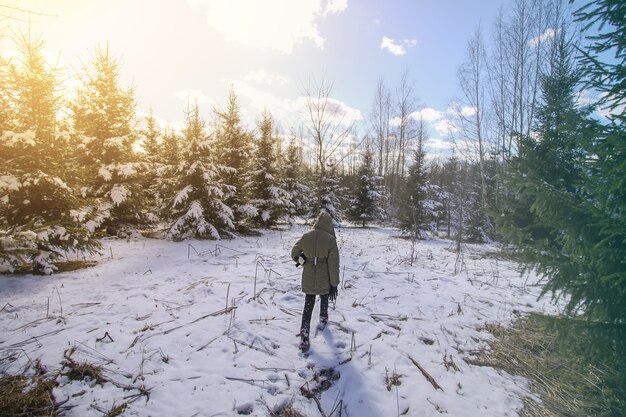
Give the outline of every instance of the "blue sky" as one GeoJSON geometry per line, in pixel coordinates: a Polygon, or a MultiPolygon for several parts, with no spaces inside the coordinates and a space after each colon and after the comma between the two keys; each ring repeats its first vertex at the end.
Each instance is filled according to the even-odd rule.
{"type": "MultiPolygon", "coordinates": [[[[74,74],[90,59],[96,46],[108,42],[110,50],[121,62],[121,78],[124,85],[135,85],[139,113],[145,113],[151,105],[155,114],[166,123],[180,124],[184,119],[184,111],[189,100],[197,100],[204,115],[209,118],[212,108],[223,105],[231,84],[239,97],[244,119],[251,128],[265,107],[272,112],[286,130],[296,123],[294,115],[299,107],[307,84],[323,79],[333,84],[332,96],[354,119],[367,118],[378,79],[382,77],[390,88],[394,88],[405,69],[422,107],[444,112],[457,94],[457,69],[464,57],[467,40],[480,22],[486,31],[490,29],[498,10],[512,0],[281,0],[150,0],[19,0],[0,0],[1,4],[37,11],[43,14],[31,16],[31,33],[43,35],[50,59],[58,60],[68,77],[74,74]]],[[[27,24],[15,20],[2,23],[3,37],[0,42],[3,54],[11,54],[11,30],[25,30],[27,24]]],[[[13,12],[14,16],[25,19],[25,13],[13,12]]],[[[358,133],[365,134],[365,127],[360,127],[358,133]]],[[[75,82],[70,78],[68,88],[75,82]]]]}

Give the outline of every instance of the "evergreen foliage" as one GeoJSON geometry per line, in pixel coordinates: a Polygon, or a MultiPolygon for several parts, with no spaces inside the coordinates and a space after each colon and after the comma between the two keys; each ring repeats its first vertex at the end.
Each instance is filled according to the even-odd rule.
{"type": "Polygon", "coordinates": [[[483,243],[490,240],[490,229],[488,211],[483,205],[481,196],[482,188],[479,166],[475,164],[468,166],[467,186],[468,185],[466,202],[467,212],[466,224],[464,236],[464,240],[475,243],[483,243]]]}
{"type": "Polygon", "coordinates": [[[178,191],[178,173],[180,169],[182,157],[181,145],[182,139],[172,130],[166,130],[163,134],[162,141],[159,150],[156,167],[158,197],[157,206],[157,212],[161,220],[167,220],[170,215],[170,208],[167,203],[173,201],[178,191]]]}
{"type": "Polygon", "coordinates": [[[81,144],[77,152],[82,156],[82,164],[87,169],[85,194],[96,199],[97,203],[93,208],[100,226],[109,234],[127,233],[131,229],[149,224],[147,193],[137,179],[142,173],[144,167],[133,148],[138,136],[133,127],[135,115],[134,91],[130,88],[125,90],[119,86],[119,64],[111,55],[107,45],[104,49],[97,47],[94,58],[85,69],[75,100],[71,105],[75,129],[80,135],[81,144]]]}
{"type": "Polygon", "coordinates": [[[432,223],[435,217],[437,208],[440,203],[433,199],[433,193],[435,190],[429,181],[425,158],[425,153],[422,147],[420,145],[413,153],[413,159],[409,168],[407,177],[402,194],[398,218],[401,228],[411,234],[416,238],[421,238],[424,231],[431,231],[434,227],[432,223]]]}
{"type": "Polygon", "coordinates": [[[162,135],[151,108],[149,115],[145,117],[146,127],[139,132],[142,138],[141,142],[142,154],[144,164],[145,172],[141,177],[142,187],[149,194],[147,199],[149,218],[153,224],[159,222],[158,214],[163,204],[162,193],[163,184],[160,174],[164,171],[161,159],[161,139],[162,135]]]}
{"type": "Polygon", "coordinates": [[[356,223],[361,223],[362,227],[366,227],[367,222],[382,220],[384,215],[381,202],[384,196],[384,192],[380,186],[382,178],[375,175],[372,151],[367,147],[363,155],[363,160],[357,175],[357,181],[348,215],[350,220],[356,223]]]}
{"type": "Polygon", "coordinates": [[[157,124],[156,119],[151,108],[150,112],[146,118],[146,125],[145,129],[141,131],[141,135],[143,136],[142,147],[147,162],[153,164],[160,162],[159,159],[161,151],[161,144],[160,139],[162,135],[160,130],[157,124]]]}
{"type": "Polygon", "coordinates": [[[249,221],[259,214],[257,210],[249,204],[249,197],[246,193],[245,186],[248,181],[248,171],[252,149],[252,135],[244,129],[241,123],[236,93],[231,89],[226,110],[217,112],[219,123],[216,135],[215,149],[217,158],[221,166],[220,171],[225,194],[224,203],[232,210],[234,223],[237,231],[246,233],[251,231],[249,221]]]}
{"type": "Polygon", "coordinates": [[[1,95],[7,102],[8,108],[15,111],[14,117],[7,118],[0,134],[0,152],[3,156],[0,163],[0,272],[29,271],[48,274],[56,269],[54,262],[64,257],[66,253],[93,252],[100,246],[92,237],[82,209],[83,202],[73,183],[70,173],[66,168],[70,139],[69,134],[56,119],[60,100],[57,93],[58,81],[57,71],[46,63],[43,53],[44,44],[42,40],[22,35],[18,45],[22,57],[17,64],[10,64],[8,71],[3,73],[4,81],[1,95]]]}
{"type": "Polygon", "coordinates": [[[434,213],[435,230],[444,230],[447,238],[451,237],[453,230],[453,194],[454,196],[458,167],[458,161],[454,156],[450,159],[433,163],[430,168],[430,177],[434,198],[438,202],[437,209],[434,213]]]}
{"type": "Polygon", "coordinates": [[[322,211],[329,213],[335,222],[339,222],[342,216],[341,207],[341,196],[344,190],[341,184],[339,176],[337,172],[337,168],[335,164],[330,164],[324,171],[324,175],[318,174],[317,177],[317,188],[316,205],[310,213],[314,216],[322,211]]]}
{"type": "MultiPolygon", "coordinates": [[[[626,116],[624,109],[626,100],[626,3],[614,0],[603,0],[590,3],[578,12],[578,17],[587,24],[600,24],[600,34],[590,38],[592,42],[589,53],[584,53],[582,61],[587,86],[601,92],[598,106],[609,112],[608,122],[602,126],[592,126],[595,133],[593,140],[582,142],[590,156],[587,160],[588,176],[581,187],[583,215],[588,221],[583,240],[574,236],[568,241],[580,259],[586,263],[587,273],[579,282],[563,281],[554,283],[562,288],[566,284],[573,289],[574,299],[580,299],[588,318],[605,325],[600,327],[604,337],[599,338],[599,343],[612,348],[616,346],[616,356],[622,368],[626,361],[626,177],[626,116]],[[614,56],[613,61],[605,62],[600,56],[614,56]]],[[[621,385],[622,393],[626,393],[626,376],[622,373],[624,377],[621,385]]]]}
{"type": "Polygon", "coordinates": [[[184,132],[184,146],[177,172],[176,192],[168,202],[168,217],[171,223],[166,234],[166,238],[178,241],[189,238],[212,239],[218,239],[231,236],[235,226],[233,222],[233,210],[224,203],[224,188],[221,183],[219,167],[214,163],[214,158],[212,154],[213,144],[206,132],[205,122],[200,117],[197,103],[187,114],[187,122],[184,132]]]}
{"type": "MultiPolygon", "coordinates": [[[[517,245],[524,260],[547,278],[544,290],[558,296],[567,294],[567,310],[575,322],[585,318],[584,330],[597,334],[596,343],[588,348],[624,358],[626,354],[626,271],[623,264],[626,257],[626,136],[623,113],[613,116],[607,125],[589,118],[589,109],[581,108],[576,99],[581,79],[571,59],[571,46],[561,37],[555,61],[542,83],[542,104],[538,110],[538,138],[524,138],[519,157],[512,161],[512,171],[505,185],[510,192],[502,230],[507,240],[517,245]]],[[[599,58],[588,55],[583,61],[587,75],[594,84],[600,78],[609,95],[603,98],[603,103],[616,104],[623,96],[623,80],[607,74],[598,79],[599,58]],[[604,84],[610,81],[617,83],[611,86],[604,84]]],[[[626,27],[623,9],[608,1],[592,6],[593,13],[584,17],[595,16],[606,22],[618,23],[622,34],[626,27]],[[622,9],[621,20],[612,20],[608,17],[622,9]]],[[[611,37],[599,36],[601,42],[621,42],[611,37]]]]}
{"type": "Polygon", "coordinates": [[[0,132],[13,129],[15,116],[15,110],[12,106],[11,99],[11,90],[10,86],[11,82],[10,71],[11,67],[8,60],[1,56],[0,57],[0,132]]]}
{"type": "Polygon", "coordinates": [[[303,163],[302,156],[302,147],[298,145],[295,135],[290,138],[286,153],[285,164],[283,169],[284,187],[287,194],[288,201],[287,212],[290,219],[296,216],[310,216],[311,198],[312,190],[307,181],[306,168],[303,163]]]}
{"type": "Polygon", "coordinates": [[[266,112],[262,117],[259,128],[260,136],[255,142],[255,147],[250,166],[249,182],[246,187],[251,198],[251,204],[256,208],[258,213],[252,220],[255,226],[268,228],[276,225],[281,216],[285,215],[288,204],[287,193],[280,184],[278,159],[280,159],[273,126],[273,120],[270,114],[266,112]]]}

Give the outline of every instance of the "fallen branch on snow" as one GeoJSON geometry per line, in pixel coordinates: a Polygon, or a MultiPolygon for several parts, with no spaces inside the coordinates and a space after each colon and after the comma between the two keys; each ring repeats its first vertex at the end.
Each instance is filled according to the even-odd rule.
{"type": "Polygon", "coordinates": [[[408,357],[416,367],[420,370],[423,375],[431,384],[435,389],[440,389],[438,390],[444,391],[429,373],[414,359],[409,355],[407,355],[408,357]]]}

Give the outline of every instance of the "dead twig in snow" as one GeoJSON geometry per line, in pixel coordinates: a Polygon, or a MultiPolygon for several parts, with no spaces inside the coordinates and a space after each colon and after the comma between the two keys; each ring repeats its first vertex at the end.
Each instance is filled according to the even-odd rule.
{"type": "Polygon", "coordinates": [[[431,384],[435,389],[439,389],[443,392],[444,391],[430,374],[414,359],[409,355],[407,355],[408,357],[415,366],[420,370],[423,375],[431,384]]]}
{"type": "Polygon", "coordinates": [[[193,324],[209,317],[217,316],[222,314],[226,314],[237,308],[238,307],[231,307],[224,309],[211,313],[202,316],[192,321],[173,328],[167,330],[161,333],[164,334],[168,334],[183,327],[193,324]]]}
{"type": "Polygon", "coordinates": [[[19,327],[12,330],[14,332],[30,327],[34,327],[41,323],[42,323],[55,319],[55,317],[45,317],[43,318],[37,319],[31,322],[25,324],[19,327]]]}
{"type": "Polygon", "coordinates": [[[12,349],[24,346],[35,342],[39,343],[39,339],[43,338],[48,336],[55,335],[67,329],[63,328],[62,328],[53,331],[42,334],[37,336],[33,336],[23,341],[15,343],[4,348],[7,349],[12,349]]]}
{"type": "Polygon", "coordinates": [[[107,330],[102,338],[96,338],[96,342],[101,342],[105,340],[107,338],[111,341],[109,342],[114,342],[114,341],[108,332],[107,330]]]}
{"type": "Polygon", "coordinates": [[[6,303],[2,309],[1,308],[0,313],[4,311],[6,309],[8,313],[12,312],[12,309],[15,307],[9,303],[6,303]]]}
{"type": "Polygon", "coordinates": [[[196,348],[196,352],[198,352],[204,349],[214,342],[215,340],[220,339],[218,338],[222,336],[221,335],[212,339],[208,342],[197,349],[196,348]]]}
{"type": "MultiPolygon", "coordinates": [[[[237,347],[236,343],[238,343],[247,347],[254,350],[265,353],[271,356],[275,356],[274,352],[269,351],[267,348],[254,346],[254,345],[239,339],[231,338],[237,347]]],[[[238,348],[237,351],[238,353],[238,348]]]]}

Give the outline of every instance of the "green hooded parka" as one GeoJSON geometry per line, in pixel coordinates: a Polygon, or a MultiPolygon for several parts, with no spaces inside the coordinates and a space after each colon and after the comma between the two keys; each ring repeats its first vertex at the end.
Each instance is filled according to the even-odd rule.
{"type": "Polygon", "coordinates": [[[327,212],[322,212],[319,216],[312,231],[307,232],[296,242],[291,251],[291,258],[296,259],[302,250],[307,260],[303,267],[302,278],[302,291],[307,294],[313,294],[320,295],[329,294],[331,286],[337,287],[339,284],[339,253],[334,230],[333,222],[331,217],[327,212]]]}

